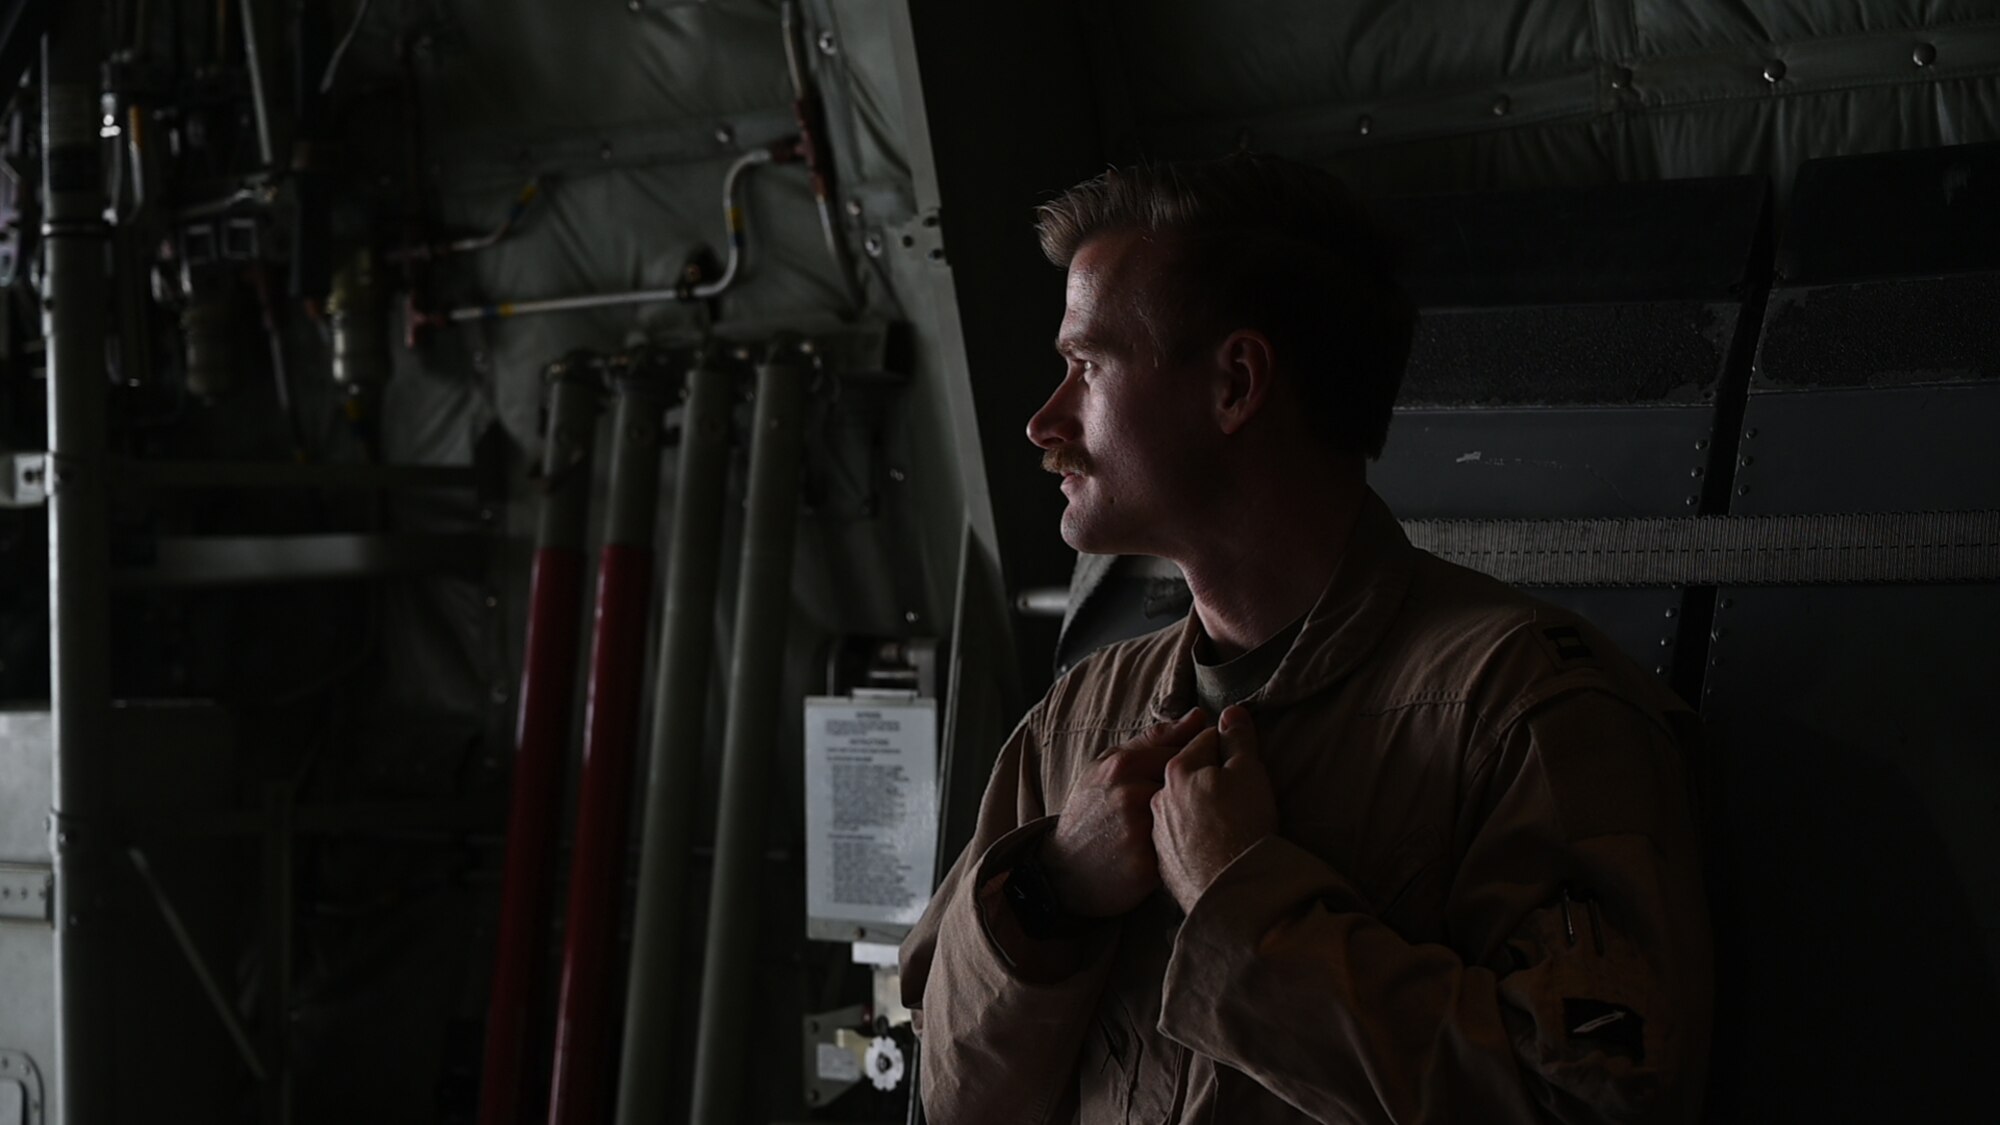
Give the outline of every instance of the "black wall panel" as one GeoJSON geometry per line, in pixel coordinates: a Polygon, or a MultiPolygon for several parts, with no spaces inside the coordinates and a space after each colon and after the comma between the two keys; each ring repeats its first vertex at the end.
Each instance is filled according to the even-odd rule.
{"type": "MultiPolygon", "coordinates": [[[[1719,590],[1702,701],[1719,775],[1717,914],[1722,991],[1713,1112],[1718,1121],[1975,1120],[1989,1115],[1981,1073],[2000,1050],[2000,814],[2000,714],[1992,702],[2000,677],[2000,585],[1847,585],[1719,590]]],[[[1819,161],[1801,171],[1796,222],[1784,249],[1747,401],[1728,500],[1733,514],[2000,509],[2000,336],[1991,298],[2000,288],[2000,241],[1991,237],[2000,208],[2000,148],[1819,161]]]]}
{"type": "MultiPolygon", "coordinates": [[[[1694,515],[1709,505],[1717,425],[1733,430],[1732,403],[1744,384],[1746,310],[1753,316],[1768,239],[1765,184],[1756,178],[1733,178],[1389,201],[1382,211],[1408,242],[1408,284],[1422,311],[1400,405],[1384,456],[1371,470],[1370,481],[1401,518],[1446,519],[1675,516],[1694,515]]],[[[1677,587],[1631,589],[1537,589],[1535,594],[1591,618],[1633,659],[1667,677],[1674,676],[1687,595],[1677,587]]]]}

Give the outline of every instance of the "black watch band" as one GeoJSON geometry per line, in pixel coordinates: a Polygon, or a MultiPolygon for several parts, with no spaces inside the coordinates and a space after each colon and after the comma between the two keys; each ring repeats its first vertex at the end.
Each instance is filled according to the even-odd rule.
{"type": "Polygon", "coordinates": [[[1080,929],[1079,921],[1062,908],[1034,847],[1010,870],[1002,891],[1023,932],[1032,939],[1045,940],[1074,937],[1080,929]]]}

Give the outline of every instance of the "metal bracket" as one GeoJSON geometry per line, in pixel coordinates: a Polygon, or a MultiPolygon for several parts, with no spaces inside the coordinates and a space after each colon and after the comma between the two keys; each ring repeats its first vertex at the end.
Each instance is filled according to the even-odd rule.
{"type": "Polygon", "coordinates": [[[53,917],[53,873],[51,867],[44,865],[0,864],[0,921],[23,921],[49,923],[53,917]]]}
{"type": "Polygon", "coordinates": [[[29,1054],[20,1050],[0,1049],[0,1120],[9,1120],[20,1125],[44,1125],[44,1100],[42,1079],[38,1068],[29,1054]],[[15,1099],[10,1106],[9,1099],[15,1099]]]}
{"type": "Polygon", "coordinates": [[[896,228],[896,243],[904,253],[919,256],[934,266],[947,267],[949,263],[944,240],[941,212],[935,207],[921,212],[911,221],[896,228]]]}
{"type": "Polygon", "coordinates": [[[25,508],[41,506],[46,502],[48,494],[47,455],[44,451],[8,453],[0,466],[0,507],[25,508]]]}

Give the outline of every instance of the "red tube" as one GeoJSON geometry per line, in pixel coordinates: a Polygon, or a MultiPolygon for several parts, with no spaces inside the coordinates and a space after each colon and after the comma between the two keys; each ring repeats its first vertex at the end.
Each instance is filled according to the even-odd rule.
{"type": "Polygon", "coordinates": [[[534,559],[520,701],[497,950],[487,1021],[478,1116],[479,1125],[518,1125],[521,1106],[538,1104],[540,1091],[531,1087],[530,1038],[545,960],[564,759],[573,700],[583,572],[583,551],[572,548],[541,548],[534,559]]]}
{"type": "Polygon", "coordinates": [[[552,1125],[600,1125],[606,1118],[611,1010],[608,994],[614,959],[613,941],[626,852],[643,668],[648,594],[654,553],[647,547],[612,542],[603,548],[596,608],[584,750],[573,849],[548,1122],[552,1125]]]}

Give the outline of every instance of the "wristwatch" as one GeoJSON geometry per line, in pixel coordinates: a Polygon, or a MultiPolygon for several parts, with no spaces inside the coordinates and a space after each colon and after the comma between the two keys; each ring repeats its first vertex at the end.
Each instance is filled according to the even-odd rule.
{"type": "Polygon", "coordinates": [[[1033,940],[1050,940],[1074,937],[1081,928],[1079,920],[1063,909],[1045,870],[1039,861],[1038,848],[1030,848],[1024,857],[1010,869],[1002,891],[1022,931],[1033,940]]]}

